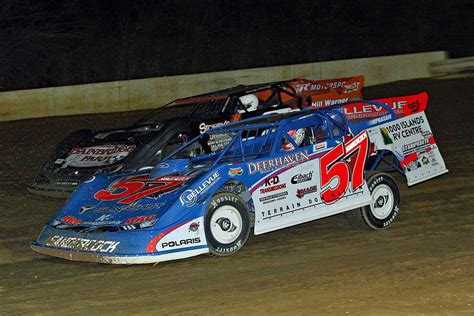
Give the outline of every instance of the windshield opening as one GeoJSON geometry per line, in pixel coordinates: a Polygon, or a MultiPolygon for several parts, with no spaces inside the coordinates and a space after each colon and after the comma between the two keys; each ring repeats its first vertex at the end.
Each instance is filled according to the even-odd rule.
{"type": "Polygon", "coordinates": [[[174,159],[191,158],[194,164],[214,165],[220,162],[233,163],[239,163],[251,159],[255,159],[269,154],[273,148],[278,128],[274,124],[270,125],[256,126],[246,128],[239,128],[210,131],[203,134],[167,159],[174,159]]]}

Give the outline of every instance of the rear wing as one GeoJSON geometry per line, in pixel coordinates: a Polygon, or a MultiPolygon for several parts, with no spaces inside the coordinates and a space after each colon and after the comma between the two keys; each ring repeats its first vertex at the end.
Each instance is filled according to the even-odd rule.
{"type": "Polygon", "coordinates": [[[340,110],[351,123],[358,123],[372,119],[376,119],[384,116],[389,113],[385,106],[381,105],[380,102],[391,108],[398,118],[424,111],[426,108],[428,100],[428,95],[425,91],[415,95],[403,96],[388,98],[378,99],[370,101],[369,100],[361,102],[351,102],[340,107],[339,108],[340,110]]]}

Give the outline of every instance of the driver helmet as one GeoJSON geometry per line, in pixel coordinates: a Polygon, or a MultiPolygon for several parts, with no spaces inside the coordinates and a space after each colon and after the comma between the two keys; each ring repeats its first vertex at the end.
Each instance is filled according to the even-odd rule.
{"type": "MultiPolygon", "coordinates": [[[[240,97],[239,98],[240,101],[247,111],[247,112],[251,112],[257,110],[259,102],[259,101],[256,95],[252,94],[248,94],[240,97]]],[[[242,109],[239,109],[238,112],[241,113],[245,113],[246,111],[242,109]]]]}

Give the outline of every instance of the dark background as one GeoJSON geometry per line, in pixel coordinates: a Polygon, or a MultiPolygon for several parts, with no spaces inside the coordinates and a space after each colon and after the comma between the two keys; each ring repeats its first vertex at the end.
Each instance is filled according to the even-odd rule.
{"type": "Polygon", "coordinates": [[[474,1],[347,1],[343,0],[321,1],[248,1],[198,0],[174,1],[70,0],[66,1],[6,0],[1,2],[0,17],[0,90],[10,90],[173,75],[312,62],[439,50],[447,50],[452,58],[474,56],[474,1]]]}

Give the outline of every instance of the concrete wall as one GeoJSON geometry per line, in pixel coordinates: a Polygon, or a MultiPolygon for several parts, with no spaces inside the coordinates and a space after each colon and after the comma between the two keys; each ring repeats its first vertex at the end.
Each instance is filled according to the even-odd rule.
{"type": "Polygon", "coordinates": [[[429,65],[429,69],[432,75],[441,76],[445,76],[461,74],[474,74],[474,57],[465,57],[467,58],[450,59],[433,62],[429,65]]]}
{"type": "Polygon", "coordinates": [[[364,75],[366,86],[417,78],[429,77],[428,64],[448,58],[446,52],[434,52],[356,59],[249,69],[230,71],[144,79],[47,88],[6,92],[0,92],[0,121],[63,115],[125,111],[152,108],[162,105],[175,99],[213,91],[241,84],[249,84],[283,80],[299,77],[305,77],[309,79],[320,79],[358,75],[364,75]]]}

